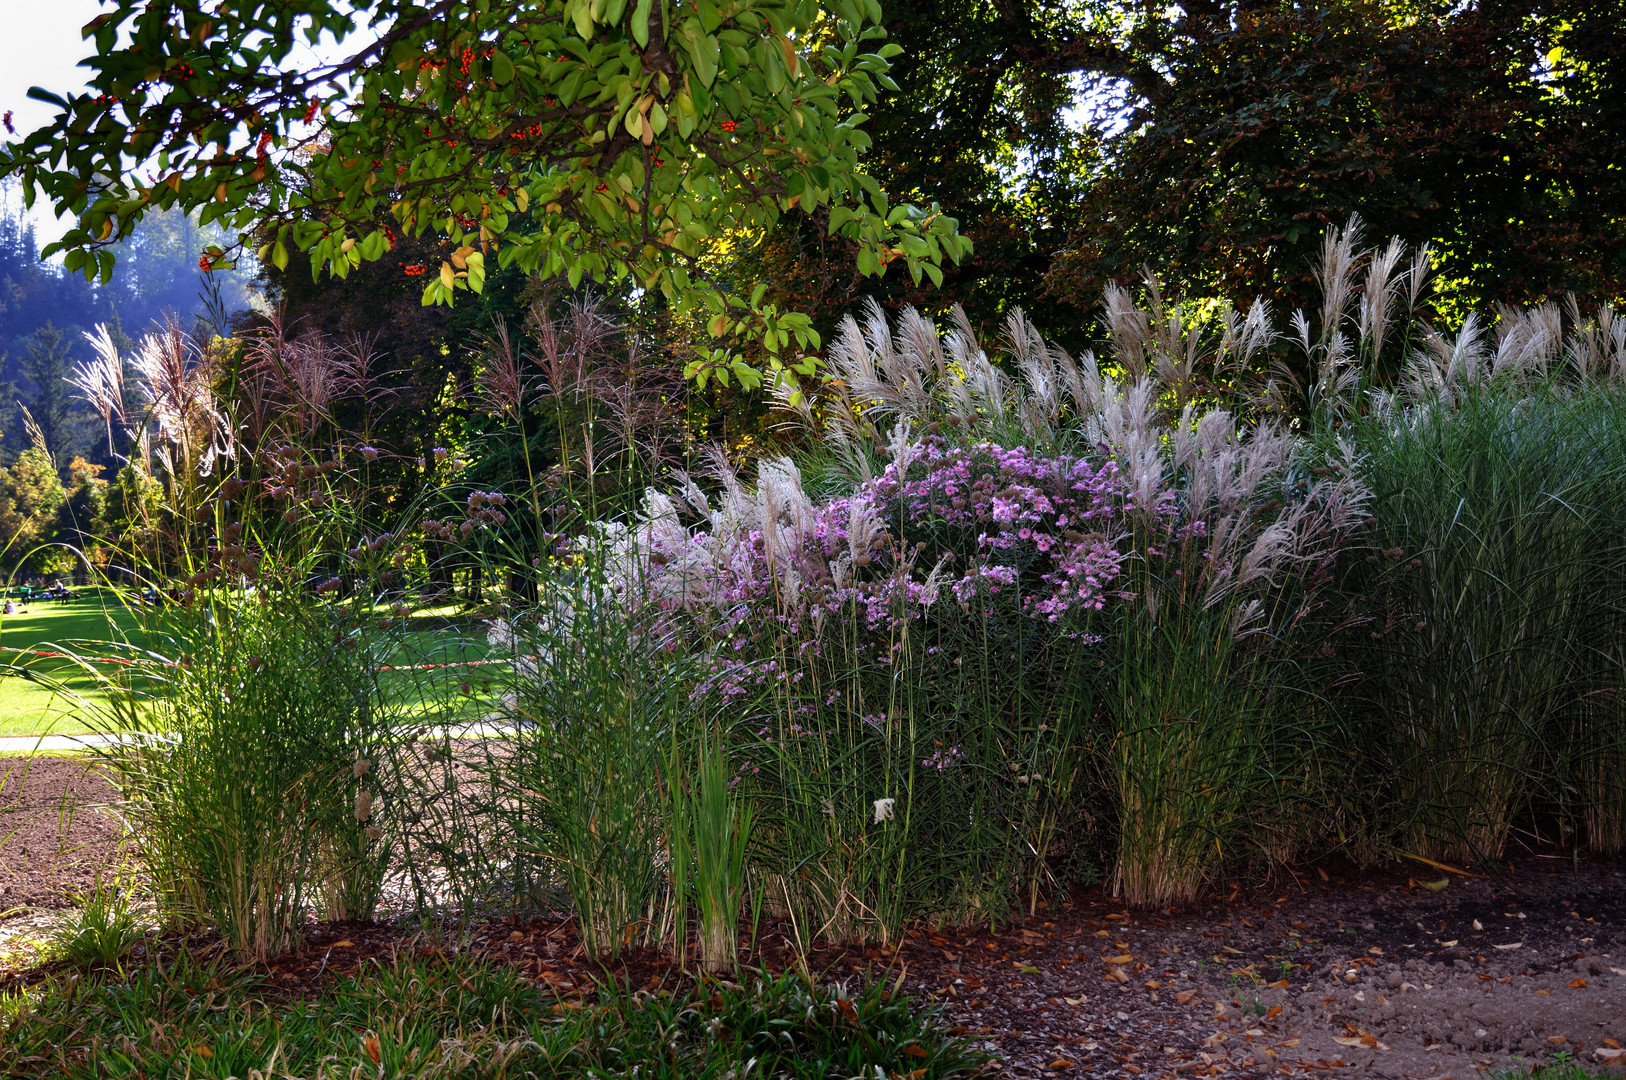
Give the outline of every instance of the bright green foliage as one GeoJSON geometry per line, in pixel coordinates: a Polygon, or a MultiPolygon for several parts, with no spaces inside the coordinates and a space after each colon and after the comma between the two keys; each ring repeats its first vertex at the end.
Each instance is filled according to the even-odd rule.
{"type": "Polygon", "coordinates": [[[72,909],[53,927],[48,954],[82,967],[114,967],[144,936],[141,918],[134,901],[132,881],[120,880],[110,883],[98,879],[90,891],[75,896],[78,906],[72,909]]]}
{"type": "MultiPolygon", "coordinates": [[[[96,47],[90,93],[64,100],[35,89],[65,110],[55,123],[0,151],[0,173],[18,175],[80,221],[56,246],[69,270],[109,275],[114,245],[151,210],[179,207],[261,239],[260,257],[283,269],[294,247],[340,276],[389,250],[399,235],[432,232],[449,242],[440,266],[424,266],[424,303],[451,302],[458,289],[482,290],[489,260],[579,283],[586,277],[659,290],[680,308],[703,311],[713,335],[751,335],[776,359],[787,346],[819,347],[806,317],[731,295],[707,277],[705,259],[754,242],[786,212],[828,206],[831,229],[858,244],[857,269],[872,276],[901,261],[914,279],[940,280],[943,256],[958,260],[970,245],[935,207],[894,206],[857,164],[868,144],[862,108],[892,84],[877,0],[465,0],[207,6],[197,0],[123,1],[85,27],[96,47]],[[349,33],[368,22],[344,61],[293,71],[295,43],[349,33]]],[[[228,265],[236,251],[210,249],[206,264],[228,265]]]]}
{"type": "Polygon", "coordinates": [[[0,468],[0,563],[25,570],[39,570],[48,553],[37,552],[38,545],[49,541],[56,513],[66,497],[63,487],[48,456],[42,450],[31,448],[22,452],[10,468],[0,468]]]}

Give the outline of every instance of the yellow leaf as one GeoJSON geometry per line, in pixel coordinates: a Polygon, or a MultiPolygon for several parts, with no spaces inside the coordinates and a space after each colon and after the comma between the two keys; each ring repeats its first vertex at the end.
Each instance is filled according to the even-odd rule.
{"type": "Polygon", "coordinates": [[[211,1059],[213,1055],[212,1049],[206,1046],[200,1044],[189,1048],[191,1053],[199,1057],[206,1059],[211,1059]]]}
{"type": "Polygon", "coordinates": [[[215,193],[216,200],[222,203],[226,202],[228,198],[227,186],[223,182],[218,184],[215,193]]]}
{"type": "Polygon", "coordinates": [[[354,943],[347,939],[335,943],[330,947],[337,948],[345,948],[354,947],[354,943]]]}
{"type": "Polygon", "coordinates": [[[1436,881],[1427,881],[1420,883],[1421,887],[1432,892],[1440,892],[1446,889],[1450,882],[1450,878],[1443,878],[1436,881]]]}
{"type": "Polygon", "coordinates": [[[356,242],[354,238],[347,237],[341,245],[340,249],[342,253],[348,254],[355,246],[356,242]]]}
{"type": "Polygon", "coordinates": [[[467,265],[467,256],[471,254],[476,250],[473,247],[464,245],[453,252],[451,256],[451,262],[459,269],[466,269],[467,265]]]}
{"type": "Polygon", "coordinates": [[[1104,963],[1114,965],[1130,964],[1134,959],[1131,954],[1126,953],[1120,955],[1102,958],[1104,963]]]}
{"type": "Polygon", "coordinates": [[[455,278],[455,273],[452,266],[449,262],[443,261],[440,267],[440,280],[444,287],[448,289],[453,289],[455,278]]]}

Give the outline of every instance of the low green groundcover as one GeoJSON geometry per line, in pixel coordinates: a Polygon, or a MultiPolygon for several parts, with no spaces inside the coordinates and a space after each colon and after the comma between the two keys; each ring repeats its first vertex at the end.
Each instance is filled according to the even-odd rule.
{"type": "Polygon", "coordinates": [[[583,1077],[697,1078],[807,1077],[930,1080],[974,1075],[987,1057],[939,1027],[929,1013],[878,985],[853,991],[820,988],[790,974],[736,985],[716,983],[678,994],[630,992],[605,985],[592,1004],[563,1003],[510,970],[463,957],[404,960],[370,967],[314,1000],[288,999],[256,977],[183,959],[136,971],[125,979],[61,977],[0,999],[0,1074],[7,1077],[286,1080],[339,1080],[343,1078],[568,1078],[583,1077]]]}

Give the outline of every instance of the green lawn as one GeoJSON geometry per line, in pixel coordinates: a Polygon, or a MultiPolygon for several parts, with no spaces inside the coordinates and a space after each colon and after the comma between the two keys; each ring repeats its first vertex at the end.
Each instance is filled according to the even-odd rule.
{"type": "MultiPolygon", "coordinates": [[[[70,645],[78,652],[105,655],[110,651],[89,643],[121,639],[144,645],[145,641],[137,613],[122,606],[111,591],[84,588],[75,602],[33,601],[15,615],[0,615],[0,663],[22,666],[60,679],[78,693],[95,695],[94,681],[67,660],[28,655],[31,650],[51,651],[55,646],[70,645]]],[[[76,734],[85,730],[83,721],[76,715],[74,701],[18,676],[0,676],[0,735],[76,734]]]]}
{"type": "MultiPolygon", "coordinates": [[[[30,601],[25,612],[0,617],[0,663],[22,666],[57,679],[77,693],[96,698],[95,681],[66,659],[32,656],[30,650],[49,651],[64,644],[82,655],[117,655],[118,649],[101,644],[115,639],[163,651],[161,633],[155,630],[149,638],[143,627],[153,612],[124,607],[112,591],[85,589],[75,602],[30,601]]],[[[389,661],[393,665],[440,664],[482,659],[487,655],[483,624],[459,617],[451,607],[421,610],[412,616],[401,647],[389,661]]],[[[0,736],[73,735],[87,730],[73,698],[14,675],[0,675],[0,736]]],[[[449,715],[476,720],[489,711],[491,696],[486,685],[494,673],[478,668],[385,673],[384,686],[420,707],[425,696],[458,702],[449,715]],[[470,686],[468,695],[459,693],[464,682],[470,686]]],[[[445,720],[447,711],[437,710],[445,720]]]]}

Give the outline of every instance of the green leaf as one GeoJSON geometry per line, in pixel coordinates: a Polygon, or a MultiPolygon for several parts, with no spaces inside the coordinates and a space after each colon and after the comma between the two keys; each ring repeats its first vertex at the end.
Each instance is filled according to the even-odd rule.
{"type": "Polygon", "coordinates": [[[26,98],[55,105],[64,110],[70,109],[69,103],[61,97],[38,86],[30,86],[25,93],[26,98]]]}
{"type": "Polygon", "coordinates": [[[515,74],[515,70],[513,62],[506,53],[499,50],[494,52],[491,61],[492,78],[499,85],[505,86],[513,80],[515,74]]]}
{"type": "Polygon", "coordinates": [[[649,44],[649,18],[651,11],[652,0],[639,0],[633,11],[631,26],[631,32],[640,49],[647,48],[649,44]]]}

